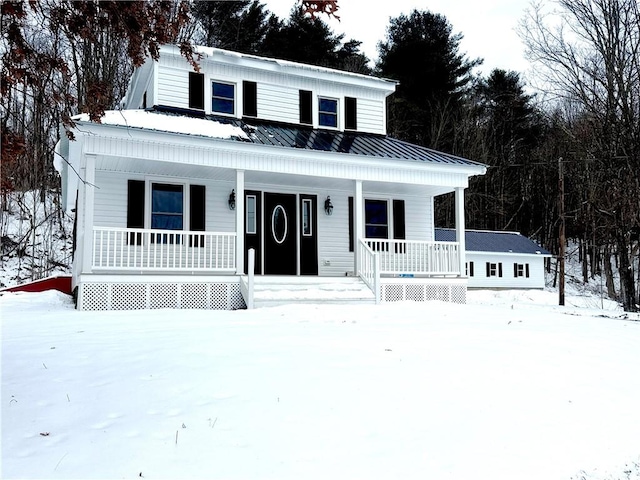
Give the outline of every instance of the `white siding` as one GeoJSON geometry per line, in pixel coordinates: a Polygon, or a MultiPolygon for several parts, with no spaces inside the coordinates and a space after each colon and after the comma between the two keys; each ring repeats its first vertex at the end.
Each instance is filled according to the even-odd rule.
{"type": "MultiPolygon", "coordinates": [[[[180,69],[164,66],[158,69],[158,84],[157,101],[159,105],[172,106],[182,108],[188,108],[189,90],[189,78],[187,69],[180,69]]],[[[205,104],[207,103],[205,98],[205,104]]]]}
{"type": "Polygon", "coordinates": [[[471,252],[467,251],[467,262],[474,262],[474,277],[469,276],[468,286],[471,288],[494,288],[505,289],[534,288],[541,289],[545,287],[544,266],[544,257],[537,255],[497,254],[471,252]],[[502,263],[502,277],[496,276],[486,276],[486,262],[493,263],[502,263]],[[524,265],[529,264],[529,278],[524,277],[514,277],[514,263],[522,264],[524,265]]]}
{"type": "Polygon", "coordinates": [[[299,90],[276,85],[262,83],[257,85],[257,109],[259,118],[288,123],[299,123],[299,90]]]}
{"type": "MultiPolygon", "coordinates": [[[[230,182],[206,181],[199,179],[179,179],[152,177],[146,177],[142,175],[129,175],[117,173],[103,172],[98,171],[96,175],[96,180],[94,222],[95,226],[126,228],[127,218],[127,190],[128,180],[152,180],[157,182],[176,183],[186,184],[185,195],[188,195],[188,184],[204,185],[206,198],[205,210],[206,226],[206,231],[225,232],[235,232],[235,213],[228,208],[228,198],[231,190],[236,186],[230,182]]],[[[148,208],[145,221],[149,223],[149,213],[148,208]]],[[[188,206],[185,215],[188,219],[188,206]]]]}
{"type": "Polygon", "coordinates": [[[384,127],[385,105],[384,101],[375,101],[364,98],[358,98],[357,103],[357,123],[358,131],[383,134],[386,133],[384,127]]]}
{"type": "MultiPolygon", "coordinates": [[[[236,84],[236,117],[242,117],[242,81],[252,81],[257,83],[257,102],[258,118],[266,120],[295,124],[299,124],[299,89],[312,91],[312,103],[314,126],[318,127],[318,97],[330,97],[338,100],[339,131],[344,128],[344,97],[353,97],[357,99],[357,115],[358,131],[381,134],[385,134],[386,116],[385,94],[377,90],[349,84],[349,75],[335,75],[335,81],[324,80],[307,76],[288,75],[275,71],[247,68],[240,65],[220,65],[204,59],[200,64],[201,70],[205,77],[205,111],[211,114],[211,81],[216,80],[236,84]]],[[[152,84],[148,93],[148,106],[154,101],[159,105],[188,108],[188,74],[193,68],[183,59],[170,56],[161,56],[157,69],[157,92],[153,91],[152,84]]]]}

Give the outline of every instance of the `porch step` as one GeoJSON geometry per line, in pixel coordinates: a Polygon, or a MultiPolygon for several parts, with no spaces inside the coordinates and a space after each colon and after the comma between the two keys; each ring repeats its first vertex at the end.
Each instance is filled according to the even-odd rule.
{"type": "Polygon", "coordinates": [[[351,277],[272,277],[255,277],[254,284],[254,308],[292,304],[316,304],[320,303],[341,304],[375,304],[375,297],[372,291],[359,278],[351,277]]]}

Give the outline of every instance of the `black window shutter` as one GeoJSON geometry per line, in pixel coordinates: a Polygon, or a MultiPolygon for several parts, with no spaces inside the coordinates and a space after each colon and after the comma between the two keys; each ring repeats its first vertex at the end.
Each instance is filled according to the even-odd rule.
{"type": "Polygon", "coordinates": [[[529,264],[527,264],[525,265],[526,273],[526,278],[529,278],[530,275],[529,264]]]}
{"type": "Polygon", "coordinates": [[[518,264],[516,263],[514,263],[514,277],[517,278],[518,274],[518,264]]]}
{"type": "Polygon", "coordinates": [[[352,130],[357,130],[357,99],[352,97],[345,97],[345,129],[352,130]]]}
{"type": "Polygon", "coordinates": [[[469,263],[469,276],[472,277],[474,276],[474,263],[475,262],[471,261],[469,263]]]}
{"type": "MultiPolygon", "coordinates": [[[[144,228],[145,196],[145,181],[135,180],[128,180],[127,209],[127,228],[144,228]]],[[[140,245],[142,240],[141,233],[135,234],[131,233],[129,236],[129,244],[140,245]]]]}
{"type": "Polygon", "coordinates": [[[499,277],[502,277],[503,276],[502,267],[502,263],[500,263],[502,262],[498,263],[498,269],[499,277]]]}
{"type": "Polygon", "coordinates": [[[204,74],[193,72],[189,72],[189,108],[204,110],[204,74]]]}
{"type": "MultiPolygon", "coordinates": [[[[404,200],[399,200],[393,199],[393,239],[405,240],[405,204],[404,200]]],[[[395,246],[396,253],[405,253],[405,249],[398,245],[395,246]]]]}
{"type": "Polygon", "coordinates": [[[354,197],[348,197],[348,222],[349,244],[349,253],[354,251],[354,197]]]}
{"type": "Polygon", "coordinates": [[[249,81],[243,81],[243,115],[250,117],[257,117],[257,83],[249,81]]]}
{"type": "Polygon", "coordinates": [[[488,262],[486,262],[486,277],[490,277],[490,263],[488,262]]]}
{"type": "Polygon", "coordinates": [[[299,103],[300,123],[309,125],[313,124],[312,117],[312,92],[305,90],[299,90],[299,103]]]}
{"type": "Polygon", "coordinates": [[[405,204],[404,200],[397,200],[393,199],[393,238],[405,240],[405,204]]]}
{"type": "MultiPolygon", "coordinates": [[[[206,199],[205,190],[205,186],[199,185],[190,185],[190,204],[189,227],[191,231],[205,231],[205,224],[206,220],[205,213],[205,205],[206,199]]],[[[191,246],[204,246],[204,236],[193,236],[193,241],[190,242],[191,246]]]]}

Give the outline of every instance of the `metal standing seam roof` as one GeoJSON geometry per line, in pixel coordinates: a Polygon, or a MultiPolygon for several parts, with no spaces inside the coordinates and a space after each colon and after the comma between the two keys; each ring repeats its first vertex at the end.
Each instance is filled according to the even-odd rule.
{"type": "MultiPolygon", "coordinates": [[[[478,252],[503,253],[535,254],[544,255],[551,255],[551,253],[528,238],[516,232],[485,231],[473,230],[465,230],[465,246],[467,251],[478,252]]],[[[449,241],[454,242],[456,239],[456,233],[454,229],[447,229],[435,228],[435,241],[449,241]]]]}
{"type": "Polygon", "coordinates": [[[248,138],[235,137],[230,140],[263,145],[267,145],[317,151],[321,151],[390,159],[402,159],[435,164],[480,167],[485,165],[464,158],[416,145],[384,135],[361,132],[349,132],[335,131],[255,119],[240,119],[215,115],[205,115],[201,113],[177,108],[156,106],[149,111],[171,115],[186,115],[232,125],[240,128],[247,134],[248,138]]]}

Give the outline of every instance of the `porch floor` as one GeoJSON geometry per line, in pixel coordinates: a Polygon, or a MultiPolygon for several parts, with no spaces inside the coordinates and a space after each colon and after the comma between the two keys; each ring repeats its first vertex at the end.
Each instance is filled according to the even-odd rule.
{"type": "Polygon", "coordinates": [[[289,304],[315,304],[320,303],[343,304],[375,304],[375,297],[372,291],[359,278],[353,277],[279,276],[255,276],[254,281],[254,307],[256,308],[289,304]]]}

